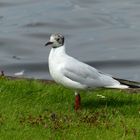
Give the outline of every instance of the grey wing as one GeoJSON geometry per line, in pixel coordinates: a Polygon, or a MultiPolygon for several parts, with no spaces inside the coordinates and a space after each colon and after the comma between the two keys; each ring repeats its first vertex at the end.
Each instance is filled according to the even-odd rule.
{"type": "Polygon", "coordinates": [[[66,63],[64,67],[65,67],[63,73],[64,71],[64,76],[68,78],[73,81],[77,82],[89,88],[102,87],[113,86],[121,84],[117,81],[118,80],[113,79],[113,77],[107,74],[103,73],[92,67],[71,57],[69,57],[66,62],[66,63]]]}
{"type": "Polygon", "coordinates": [[[65,65],[64,71],[62,72],[64,72],[64,76],[65,76],[73,81],[77,82],[83,85],[85,85],[90,88],[91,87],[98,87],[103,86],[101,82],[101,75],[99,71],[94,68],[86,64],[76,60],[77,59],[71,58],[70,61],[69,59],[65,65]]]}

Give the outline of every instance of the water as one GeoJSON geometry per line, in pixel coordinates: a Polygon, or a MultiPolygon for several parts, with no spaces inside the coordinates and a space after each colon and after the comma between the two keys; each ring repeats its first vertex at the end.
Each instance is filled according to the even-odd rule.
{"type": "Polygon", "coordinates": [[[67,51],[70,55],[93,66],[94,66],[102,71],[117,77],[131,80],[140,81],[140,4],[139,0],[105,0],[89,0],[85,1],[83,0],[52,0],[48,1],[44,0],[24,0],[20,1],[16,0],[0,0],[0,70],[4,70],[6,75],[14,75],[14,73],[24,70],[25,72],[25,77],[27,77],[51,79],[51,78],[48,72],[48,67],[47,60],[50,49],[49,47],[45,48],[44,45],[47,41],[51,33],[58,32],[65,34],[67,51]]]}

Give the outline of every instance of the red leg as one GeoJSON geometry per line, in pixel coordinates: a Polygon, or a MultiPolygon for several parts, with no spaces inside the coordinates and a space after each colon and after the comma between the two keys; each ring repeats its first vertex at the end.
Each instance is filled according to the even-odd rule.
{"type": "Polygon", "coordinates": [[[81,103],[81,99],[80,94],[76,93],[75,94],[75,106],[74,107],[76,112],[80,107],[81,103]]]}

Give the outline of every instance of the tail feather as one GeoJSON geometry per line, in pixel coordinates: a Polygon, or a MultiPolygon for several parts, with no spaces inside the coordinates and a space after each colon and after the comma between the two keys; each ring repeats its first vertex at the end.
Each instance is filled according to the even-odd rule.
{"type": "Polygon", "coordinates": [[[120,85],[107,86],[106,87],[106,88],[110,88],[121,89],[126,89],[130,87],[126,85],[118,84],[120,85]]]}
{"type": "Polygon", "coordinates": [[[121,85],[122,83],[122,86],[128,86],[130,88],[140,88],[140,82],[131,81],[117,78],[112,77],[114,78],[114,79],[120,82],[121,85]]]}

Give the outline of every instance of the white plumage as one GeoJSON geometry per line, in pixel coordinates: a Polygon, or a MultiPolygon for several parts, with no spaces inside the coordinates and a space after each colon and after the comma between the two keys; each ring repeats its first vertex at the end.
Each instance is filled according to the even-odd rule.
{"type": "Polygon", "coordinates": [[[50,73],[52,77],[56,82],[68,87],[76,89],[93,89],[99,87],[114,88],[118,88],[123,89],[128,88],[128,86],[120,84],[120,82],[114,79],[109,75],[105,74],[90,66],[82,62],[81,62],[74,58],[68,55],[65,51],[64,38],[62,35],[58,34],[53,34],[50,38],[50,39],[49,43],[45,44],[47,45],[51,44],[52,47],[49,56],[49,67],[50,73]]]}

